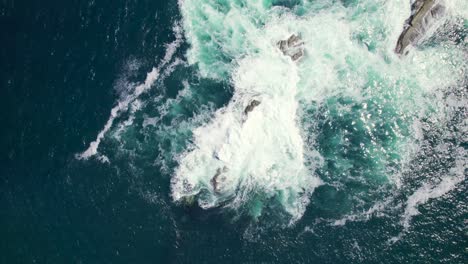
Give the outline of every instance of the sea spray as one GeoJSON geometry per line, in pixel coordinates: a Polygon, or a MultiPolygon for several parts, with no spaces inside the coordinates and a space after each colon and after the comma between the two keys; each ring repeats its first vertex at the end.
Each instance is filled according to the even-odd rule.
{"type": "MultiPolygon", "coordinates": [[[[130,157],[129,166],[138,167],[135,160],[146,159],[171,179],[171,194],[174,200],[194,202],[204,208],[223,207],[240,214],[246,213],[257,219],[286,212],[291,224],[301,218],[307,209],[333,225],[339,226],[352,221],[366,221],[373,216],[399,213],[398,220],[407,227],[418,207],[449,192],[466,179],[438,176],[441,180],[433,181],[434,175],[427,173],[413,186],[415,166],[422,148],[429,144],[425,139],[428,130],[444,128],[445,124],[441,105],[446,101],[440,94],[451,89],[461,90],[466,77],[466,45],[461,35],[454,41],[442,39],[439,34],[415,47],[409,55],[401,58],[394,53],[395,44],[411,11],[407,1],[208,1],[187,0],[178,2],[184,19],[181,23],[189,48],[186,55],[189,66],[182,59],[169,57],[169,61],[160,69],[163,77],[168,76],[175,94],[137,94],[117,116],[118,124],[111,123],[98,140],[109,134],[119,150],[110,154],[103,148],[102,158],[130,157]],[[278,48],[278,41],[287,39],[293,35],[300,36],[305,53],[299,61],[293,61],[278,48]],[[439,120],[430,124],[426,120],[439,120]]],[[[451,0],[448,4],[447,22],[439,29],[448,35],[455,19],[464,28],[463,12],[452,7],[462,5],[451,0]]],[[[423,160],[421,166],[429,166],[429,160],[423,160]]]]}
{"type": "Polygon", "coordinates": [[[315,188],[323,182],[347,198],[335,202],[344,204],[343,212],[371,209],[376,200],[382,199],[382,190],[402,185],[401,173],[417,148],[413,123],[432,112],[427,96],[438,88],[458,84],[463,77],[457,70],[463,63],[463,53],[456,49],[436,48],[416,51],[408,58],[400,59],[393,52],[395,42],[410,11],[406,2],[362,1],[356,5],[329,4],[325,1],[299,2],[288,6],[266,1],[193,1],[180,2],[185,32],[191,47],[188,53],[189,63],[197,65],[203,77],[231,80],[234,91],[232,102],[217,111],[212,121],[194,130],[194,142],[180,158],[178,167],[172,180],[172,195],[177,202],[185,197],[196,197],[200,206],[207,208],[222,205],[235,209],[255,199],[255,215],[262,211],[257,208],[275,198],[291,216],[293,222],[301,217],[315,188]],[[282,55],[275,43],[297,33],[304,42],[305,57],[297,63],[282,55]],[[246,118],[242,112],[251,100],[262,102],[246,118]]]}

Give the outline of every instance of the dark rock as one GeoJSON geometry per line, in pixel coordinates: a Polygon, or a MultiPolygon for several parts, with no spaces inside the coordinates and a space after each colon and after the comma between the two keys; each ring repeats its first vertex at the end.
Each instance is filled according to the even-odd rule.
{"type": "Polygon", "coordinates": [[[291,37],[287,40],[287,44],[290,48],[291,47],[297,46],[302,44],[301,41],[301,39],[296,35],[294,34],[290,36],[291,37]]]}
{"type": "Polygon", "coordinates": [[[252,100],[249,105],[245,108],[244,113],[246,116],[249,112],[253,111],[253,110],[256,106],[260,105],[261,102],[256,100],[252,100]]]}
{"type": "Polygon", "coordinates": [[[278,48],[282,51],[283,54],[290,57],[294,61],[298,60],[304,55],[303,46],[304,43],[302,42],[300,37],[294,34],[293,34],[286,40],[280,40],[277,44],[278,48]]]}
{"type": "Polygon", "coordinates": [[[291,57],[293,61],[295,61],[299,59],[303,56],[303,52],[304,51],[300,50],[291,57]]]}
{"type": "Polygon", "coordinates": [[[402,54],[407,55],[409,51],[407,47],[416,45],[425,35],[428,30],[440,19],[445,15],[446,9],[443,1],[439,0],[416,0],[412,6],[412,13],[411,17],[407,20],[405,28],[398,39],[395,51],[398,54],[402,54]]]}
{"type": "Polygon", "coordinates": [[[213,190],[217,193],[221,192],[220,191],[220,184],[222,184],[226,179],[225,175],[222,174],[228,171],[228,169],[225,165],[222,169],[220,168],[218,168],[215,174],[211,180],[210,181],[211,185],[213,186],[213,190]]]}

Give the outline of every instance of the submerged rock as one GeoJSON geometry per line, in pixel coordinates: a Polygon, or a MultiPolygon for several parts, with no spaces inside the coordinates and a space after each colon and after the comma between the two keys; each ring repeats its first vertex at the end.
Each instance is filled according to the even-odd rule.
{"type": "Polygon", "coordinates": [[[409,51],[409,46],[413,46],[419,42],[425,35],[430,28],[434,25],[436,21],[443,17],[445,15],[446,9],[445,4],[443,0],[416,0],[412,6],[412,14],[406,23],[405,28],[398,39],[395,51],[398,54],[407,55],[409,51]]]}
{"type": "Polygon", "coordinates": [[[277,44],[277,45],[284,55],[291,57],[292,60],[295,61],[299,60],[304,54],[303,46],[304,44],[299,36],[293,34],[286,40],[280,40],[277,44]]]}
{"type": "Polygon", "coordinates": [[[228,169],[225,165],[222,169],[220,168],[218,168],[215,174],[211,180],[210,181],[211,185],[213,186],[213,190],[217,193],[218,193],[221,191],[221,187],[220,185],[226,180],[226,176],[224,175],[223,174],[228,171],[228,169]]]}
{"type": "Polygon", "coordinates": [[[193,195],[189,196],[186,196],[182,198],[182,203],[186,205],[187,206],[193,206],[195,203],[195,196],[193,195]]]}

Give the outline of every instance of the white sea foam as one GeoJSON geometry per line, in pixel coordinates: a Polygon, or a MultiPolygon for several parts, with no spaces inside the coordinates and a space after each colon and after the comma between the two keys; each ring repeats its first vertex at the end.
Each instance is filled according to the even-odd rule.
{"type": "Polygon", "coordinates": [[[240,62],[237,70],[233,77],[236,94],[229,105],[219,110],[211,123],[195,129],[193,150],[185,155],[180,161],[181,165],[173,178],[173,198],[178,200],[187,195],[195,195],[205,188],[212,194],[198,201],[203,208],[211,207],[227,199],[234,199],[229,205],[236,207],[241,205],[250,197],[250,193],[261,191],[268,196],[275,196],[279,190],[283,192],[282,202],[291,215],[300,216],[305,209],[307,196],[320,182],[318,178],[308,175],[304,163],[303,144],[296,121],[297,102],[294,100],[297,81],[296,66],[289,60],[281,57],[280,53],[273,53],[263,57],[249,57],[240,62]],[[223,170],[222,177],[217,187],[222,195],[217,195],[211,180],[218,170],[223,170]],[[244,110],[253,99],[261,103],[246,115],[244,110]]]}
{"type": "Polygon", "coordinates": [[[79,159],[87,159],[97,154],[98,147],[101,141],[112,126],[114,121],[123,111],[127,111],[129,104],[137,98],[144,92],[150,88],[158,78],[159,74],[159,70],[157,68],[153,68],[151,72],[147,74],[146,79],[144,83],[136,87],[134,93],[128,96],[123,100],[119,101],[115,107],[111,109],[111,114],[104,127],[99,133],[97,137],[94,141],[90,143],[89,147],[83,152],[75,156],[79,159]]]}
{"type": "Polygon", "coordinates": [[[345,216],[340,219],[332,221],[331,224],[333,226],[344,226],[347,222],[366,221],[376,216],[381,216],[386,215],[382,212],[393,202],[393,197],[390,197],[385,200],[376,202],[372,207],[365,211],[364,212],[351,214],[345,216]]]}
{"type": "MultiPolygon", "coordinates": [[[[393,52],[396,41],[410,12],[410,5],[405,1],[362,1],[355,7],[346,8],[339,3],[330,6],[324,1],[301,1],[305,13],[300,16],[285,8],[273,8],[263,1],[180,0],[179,5],[184,18],[184,31],[191,46],[187,54],[188,64],[197,64],[201,77],[230,80],[234,89],[233,99],[225,106],[215,112],[211,108],[189,120],[173,120],[170,125],[158,124],[162,117],[171,112],[172,107],[188,97],[192,91],[187,81],[183,82],[184,87],[175,98],[166,100],[158,109],[160,117],[144,117],[143,128],[154,126],[157,136],[177,141],[178,133],[193,132],[193,144],[182,154],[174,150],[160,149],[160,155],[175,157],[179,164],[172,178],[172,197],[178,201],[195,197],[201,207],[208,208],[222,205],[236,209],[255,199],[250,209],[252,215],[259,216],[266,202],[277,200],[291,216],[292,222],[298,220],[304,212],[311,194],[322,182],[314,172],[325,163],[319,149],[314,149],[314,135],[305,135],[305,128],[314,124],[300,124],[303,117],[300,110],[309,104],[319,104],[332,96],[350,97],[358,103],[379,94],[393,100],[402,115],[412,115],[414,141],[403,139],[397,123],[394,130],[398,135],[395,145],[404,162],[411,161],[411,153],[418,151],[416,141],[423,138],[419,117],[424,117],[426,109],[423,95],[444,87],[456,85],[464,73],[460,68],[464,54],[459,51],[434,47],[414,51],[407,58],[399,59],[393,52]],[[276,44],[278,40],[286,39],[292,34],[298,34],[304,42],[305,55],[297,64],[281,53],[276,44]],[[260,104],[245,114],[245,108],[255,100],[260,104]],[[369,76],[377,78],[370,83],[369,76]]],[[[182,28],[175,24],[176,40],[166,46],[166,54],[157,67],[148,73],[144,83],[129,87],[111,111],[111,115],[96,139],[76,158],[87,159],[95,155],[104,162],[109,162],[108,158],[98,153],[99,144],[113,126],[114,121],[128,111],[130,116],[118,125],[114,135],[119,140],[119,134],[134,123],[134,114],[146,104],[138,99],[157,82],[169,76],[178,65],[185,64],[184,60],[173,57],[182,41],[182,28]]],[[[407,226],[421,204],[441,196],[453,189],[464,177],[446,177],[438,184],[428,183],[419,189],[408,199],[402,223],[407,226]]],[[[391,197],[359,212],[353,212],[331,223],[338,226],[350,221],[364,221],[383,212],[393,201],[391,197]]],[[[374,123],[368,112],[360,118],[372,137],[374,123]]],[[[402,182],[399,171],[387,176],[398,188],[402,182]]],[[[165,172],[171,172],[165,158],[158,160],[165,172]]]]}
{"type": "MultiPolygon", "coordinates": [[[[83,152],[76,155],[76,159],[87,159],[97,154],[99,145],[102,140],[108,131],[111,129],[115,119],[119,117],[121,113],[127,111],[132,103],[142,94],[148,90],[153,86],[160,76],[160,71],[166,67],[166,66],[171,60],[183,40],[182,30],[180,26],[176,23],[173,28],[176,39],[171,43],[166,46],[166,50],[164,58],[161,61],[158,67],[154,67],[147,75],[144,83],[138,85],[134,88],[132,93],[127,95],[116,103],[118,104],[112,108],[110,116],[102,130],[98,134],[95,140],[89,144],[89,147],[83,152]]],[[[107,157],[103,156],[99,160],[107,162],[109,161],[107,157]]]]}
{"type": "MultiPolygon", "coordinates": [[[[229,104],[216,112],[215,116],[209,123],[194,129],[193,146],[179,158],[179,165],[172,179],[172,196],[177,201],[197,195],[199,205],[206,208],[224,204],[229,207],[237,208],[255,196],[264,196],[263,201],[276,197],[294,220],[299,219],[305,210],[310,194],[322,182],[313,172],[321,163],[320,153],[309,146],[305,147],[298,115],[299,104],[318,103],[331,96],[345,95],[359,101],[370,95],[380,93],[392,97],[398,109],[405,109],[402,114],[415,116],[418,111],[425,112],[422,94],[455,84],[463,77],[456,72],[459,65],[463,64],[461,51],[442,49],[437,47],[414,51],[408,58],[400,59],[393,52],[397,39],[410,12],[410,5],[405,1],[363,1],[355,7],[346,8],[338,3],[321,10],[325,4],[321,2],[301,2],[306,13],[298,17],[286,9],[268,7],[265,2],[253,1],[238,2],[186,0],[179,3],[184,19],[183,23],[186,35],[191,47],[188,53],[188,63],[198,65],[201,76],[216,79],[231,78],[234,89],[234,96],[229,104]],[[305,55],[297,64],[282,55],[276,45],[276,41],[287,38],[292,34],[299,34],[304,41],[305,55]],[[255,99],[261,103],[246,115],[243,109],[255,99]],[[374,73],[385,83],[369,83],[370,73],[374,73]],[[376,90],[364,94],[365,89],[376,90]]],[[[418,149],[408,139],[394,143],[404,154],[418,149]]],[[[385,208],[386,204],[377,204],[362,215],[366,218],[385,208]]],[[[361,118],[371,135],[373,125],[369,114],[361,118]]],[[[388,176],[397,186],[402,181],[397,174],[388,176]]],[[[403,138],[396,123],[395,130],[399,140],[403,138]]],[[[350,216],[346,221],[361,217],[350,216]]]]}
{"type": "Polygon", "coordinates": [[[443,177],[441,181],[437,184],[426,183],[415,191],[407,200],[405,210],[402,219],[402,224],[406,231],[410,226],[410,222],[413,217],[419,214],[417,207],[424,204],[433,199],[435,199],[443,196],[451,191],[456,188],[458,184],[465,180],[466,176],[465,174],[468,167],[468,159],[466,151],[463,149],[458,149],[461,154],[459,158],[458,158],[454,167],[450,171],[449,175],[443,177]]]}

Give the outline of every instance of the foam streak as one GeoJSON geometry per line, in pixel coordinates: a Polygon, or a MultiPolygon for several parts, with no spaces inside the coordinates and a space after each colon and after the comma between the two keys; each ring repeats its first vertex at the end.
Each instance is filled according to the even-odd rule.
{"type": "MultiPolygon", "coordinates": [[[[122,100],[118,101],[117,105],[111,110],[111,114],[104,127],[99,133],[97,137],[84,152],[76,155],[76,159],[88,159],[98,153],[98,147],[105,135],[111,128],[115,119],[120,116],[121,113],[127,111],[131,103],[135,100],[142,94],[147,91],[153,86],[160,76],[160,72],[172,59],[175,53],[183,40],[182,31],[181,27],[176,23],[173,28],[176,39],[171,43],[166,46],[166,52],[164,57],[158,67],[153,67],[151,71],[147,75],[145,81],[134,89],[133,93],[127,96],[122,100]]],[[[100,160],[108,161],[105,157],[100,160]]]]}

